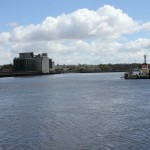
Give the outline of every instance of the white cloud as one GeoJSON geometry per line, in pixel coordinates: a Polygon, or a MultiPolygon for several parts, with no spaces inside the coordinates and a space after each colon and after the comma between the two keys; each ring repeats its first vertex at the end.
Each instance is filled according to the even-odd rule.
{"type": "Polygon", "coordinates": [[[124,35],[133,35],[137,32],[147,30],[145,31],[150,31],[150,22],[140,23],[136,21],[121,10],[109,5],[105,5],[97,10],[80,9],[76,11],[69,14],[63,14],[57,17],[47,17],[43,22],[36,25],[32,24],[25,26],[20,26],[14,23],[10,24],[15,26],[12,32],[4,32],[0,34],[1,53],[4,53],[7,49],[10,50],[10,55],[12,58],[16,55],[17,57],[19,52],[32,51],[36,53],[43,52],[47,52],[55,61],[59,61],[61,63],[76,63],[74,62],[83,63],[116,63],[132,61],[134,56],[138,56],[145,53],[150,54],[148,50],[150,46],[150,40],[139,37],[139,39],[132,41],[127,40],[127,42],[120,40],[124,39],[124,35]]]}
{"type": "Polygon", "coordinates": [[[134,41],[131,41],[125,44],[124,45],[125,50],[126,48],[126,52],[129,52],[130,51],[134,53],[135,52],[143,51],[148,52],[148,51],[150,47],[150,39],[146,39],[140,38],[134,41]]]}
{"type": "Polygon", "coordinates": [[[92,11],[87,9],[80,9],[70,14],[62,14],[62,15],[55,18],[53,17],[47,17],[41,24],[35,25],[32,24],[24,27],[23,26],[19,26],[15,28],[11,35],[11,40],[15,42],[16,41],[45,41],[63,39],[85,39],[89,38],[94,37],[104,40],[105,39],[114,39],[118,38],[123,34],[128,34],[136,31],[139,29],[139,25],[131,18],[126,14],[124,13],[119,9],[115,9],[113,6],[105,5],[96,11],[92,11]]]}
{"type": "Polygon", "coordinates": [[[5,44],[9,42],[10,34],[8,32],[4,32],[0,34],[0,44],[5,44]]]}
{"type": "Polygon", "coordinates": [[[1,51],[0,60],[0,65],[4,64],[8,64],[13,62],[12,61],[10,50],[5,48],[6,47],[1,47],[0,45],[0,53],[1,51]]]}
{"type": "Polygon", "coordinates": [[[11,22],[7,24],[7,25],[11,27],[16,27],[20,25],[16,22],[11,22]]]}

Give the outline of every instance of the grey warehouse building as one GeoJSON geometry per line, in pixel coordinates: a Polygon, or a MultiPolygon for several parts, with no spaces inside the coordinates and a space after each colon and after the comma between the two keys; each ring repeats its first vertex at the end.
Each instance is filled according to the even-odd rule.
{"type": "Polygon", "coordinates": [[[29,72],[33,71],[44,74],[45,73],[50,73],[48,72],[52,69],[53,65],[52,59],[49,59],[47,53],[37,54],[39,55],[34,55],[33,52],[29,52],[27,53],[19,53],[19,58],[14,58],[13,63],[14,61],[14,71],[17,72],[29,72]]]}

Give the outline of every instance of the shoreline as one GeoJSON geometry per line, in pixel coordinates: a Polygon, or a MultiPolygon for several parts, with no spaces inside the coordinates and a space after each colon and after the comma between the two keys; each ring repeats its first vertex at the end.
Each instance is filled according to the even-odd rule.
{"type": "Polygon", "coordinates": [[[121,72],[125,72],[123,71],[111,71],[109,72],[66,72],[62,73],[58,72],[42,73],[34,72],[1,72],[0,74],[0,78],[10,77],[14,77],[29,76],[33,76],[48,75],[61,74],[76,73],[84,74],[85,73],[90,73],[88,74],[93,73],[110,73],[121,72]]]}
{"type": "Polygon", "coordinates": [[[46,75],[57,74],[59,73],[52,72],[48,73],[44,73],[32,72],[1,72],[0,74],[0,78],[9,77],[14,77],[27,76],[33,76],[46,75]]]}

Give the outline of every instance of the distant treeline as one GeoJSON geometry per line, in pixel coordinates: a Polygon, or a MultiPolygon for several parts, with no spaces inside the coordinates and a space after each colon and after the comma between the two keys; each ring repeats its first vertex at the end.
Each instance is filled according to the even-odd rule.
{"type": "Polygon", "coordinates": [[[134,68],[140,68],[141,64],[133,63],[135,64],[106,64],[90,65],[85,64],[71,65],[57,65],[56,68],[61,72],[69,72],[67,73],[71,72],[84,73],[101,72],[124,72],[134,68]]]}
{"type": "Polygon", "coordinates": [[[11,64],[4,64],[6,65],[1,65],[0,68],[0,72],[12,72],[13,70],[13,65],[11,64]]]}
{"type": "MultiPolygon", "coordinates": [[[[106,64],[90,65],[85,64],[71,65],[56,65],[55,68],[56,71],[62,73],[84,73],[101,72],[124,72],[134,68],[140,68],[141,64],[135,63],[131,64],[106,64]]],[[[11,64],[6,64],[1,66],[0,67],[0,72],[9,72],[13,71],[13,65],[11,64]]]]}

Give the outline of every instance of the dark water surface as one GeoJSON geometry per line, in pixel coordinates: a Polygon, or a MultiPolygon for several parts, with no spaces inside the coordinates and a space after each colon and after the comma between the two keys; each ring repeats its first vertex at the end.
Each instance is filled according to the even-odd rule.
{"type": "Polygon", "coordinates": [[[98,73],[96,74],[65,74],[45,76],[8,78],[1,78],[0,81],[0,150],[146,150],[150,149],[150,80],[128,80],[120,79],[123,73],[98,73]]]}

